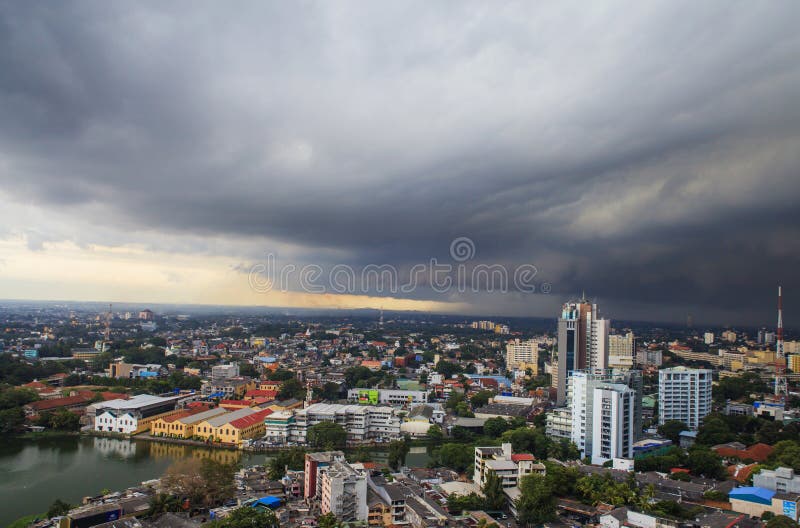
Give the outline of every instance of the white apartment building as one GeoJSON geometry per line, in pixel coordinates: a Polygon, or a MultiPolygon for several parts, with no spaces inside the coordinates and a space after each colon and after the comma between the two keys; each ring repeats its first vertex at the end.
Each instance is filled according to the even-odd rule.
{"type": "Polygon", "coordinates": [[[230,364],[216,365],[211,367],[211,382],[214,384],[222,382],[228,379],[234,378],[239,376],[239,365],[235,362],[230,364]]]}
{"type": "Polygon", "coordinates": [[[617,446],[631,445],[639,439],[642,429],[642,380],[640,371],[630,370],[606,370],[593,372],[585,371],[574,371],[568,381],[568,414],[571,421],[570,437],[584,457],[608,451],[594,445],[596,440],[595,433],[598,429],[602,430],[611,425],[602,414],[597,415],[598,404],[594,401],[596,396],[611,398],[613,395],[595,389],[609,389],[617,392],[623,387],[630,389],[632,395],[628,396],[626,392],[620,397],[631,403],[630,419],[613,423],[615,434],[629,438],[621,444],[615,437],[613,444],[617,446]]]}
{"type": "Polygon", "coordinates": [[[486,483],[490,472],[494,472],[500,479],[504,489],[517,487],[522,477],[535,472],[544,473],[544,466],[536,462],[533,456],[529,454],[513,454],[511,443],[505,443],[498,447],[475,447],[474,454],[475,458],[473,480],[475,484],[482,488],[486,483]]]}
{"type": "Polygon", "coordinates": [[[606,370],[609,366],[609,342],[610,320],[601,318],[599,316],[597,305],[593,304],[591,310],[586,315],[586,349],[587,357],[586,368],[594,370],[606,370]]]}
{"type": "Polygon", "coordinates": [[[616,334],[608,336],[608,368],[617,368],[630,369],[634,367],[635,345],[635,337],[631,331],[626,334],[616,334]]]}
{"type": "Polygon", "coordinates": [[[706,345],[710,345],[714,343],[714,341],[715,337],[713,332],[705,332],[704,335],[704,342],[706,345]]]}
{"type": "Polygon", "coordinates": [[[702,423],[704,417],[711,412],[712,394],[712,371],[707,369],[691,369],[684,366],[659,370],[659,424],[663,424],[667,421],[672,420],[680,421],[687,425],[691,430],[697,430],[702,423]]]}
{"type": "Polygon", "coordinates": [[[265,418],[265,439],[268,443],[278,445],[283,445],[289,442],[296,424],[293,411],[279,411],[271,414],[265,418]]]}
{"type": "Polygon", "coordinates": [[[636,392],[624,384],[608,384],[593,389],[593,437],[591,453],[592,464],[602,464],[609,460],[616,458],[633,458],[634,430],[634,415],[636,392]]]}
{"type": "Polygon", "coordinates": [[[538,342],[533,340],[523,341],[519,339],[515,339],[506,343],[506,369],[511,370],[516,368],[525,369],[531,369],[534,375],[538,375],[538,342]]]}
{"type": "Polygon", "coordinates": [[[366,521],[368,517],[367,492],[367,481],[365,473],[357,470],[345,462],[335,461],[321,475],[321,514],[332,513],[339,519],[343,521],[366,521]]]}
{"type": "Polygon", "coordinates": [[[377,404],[382,405],[398,405],[398,406],[421,403],[428,402],[428,391],[420,390],[380,389],[363,389],[355,388],[348,390],[348,400],[370,403],[370,397],[374,401],[377,399],[377,404]]]}
{"type": "Polygon", "coordinates": [[[395,439],[400,437],[401,418],[393,407],[379,406],[348,405],[317,403],[295,413],[295,424],[292,439],[298,443],[305,444],[307,440],[307,432],[309,427],[325,421],[329,421],[342,425],[348,436],[348,441],[355,442],[378,439],[395,439]]]}

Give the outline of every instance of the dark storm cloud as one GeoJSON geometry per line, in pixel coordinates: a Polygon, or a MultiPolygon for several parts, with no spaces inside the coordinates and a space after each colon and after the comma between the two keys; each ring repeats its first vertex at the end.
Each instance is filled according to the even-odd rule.
{"type": "MultiPolygon", "coordinates": [[[[0,181],[11,198],[81,215],[88,207],[103,209],[103,221],[124,230],[252,238],[255,255],[267,240],[298,245],[308,260],[389,263],[406,267],[433,257],[446,257],[451,239],[466,235],[477,243],[477,262],[534,263],[559,298],[586,289],[599,297],[614,316],[648,318],[634,303],[675,306],[657,317],[683,317],[691,309],[697,319],[729,320],[733,304],[743,316],[769,317],[775,284],[800,293],[797,201],[800,196],[800,40],[795,36],[800,4],[789,1],[758,4],[719,2],[632,5],[429,3],[240,3],[235,7],[213,3],[4,3],[0,8],[0,181]]],[[[513,296],[509,299],[478,299],[476,310],[523,309],[530,300],[513,296]]]]}

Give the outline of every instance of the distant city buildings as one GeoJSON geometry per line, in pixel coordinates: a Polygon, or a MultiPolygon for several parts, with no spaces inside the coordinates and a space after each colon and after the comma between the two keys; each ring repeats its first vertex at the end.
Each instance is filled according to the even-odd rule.
{"type": "Polygon", "coordinates": [[[692,430],[697,430],[702,423],[703,418],[711,412],[712,394],[712,371],[707,369],[691,369],[684,366],[659,370],[659,424],[663,424],[667,421],[673,420],[682,422],[692,430]]]}
{"type": "Polygon", "coordinates": [[[516,369],[523,370],[531,370],[533,376],[537,376],[539,372],[538,367],[539,349],[538,342],[533,340],[522,341],[519,339],[515,339],[506,343],[506,367],[510,370],[516,369]]]}
{"type": "Polygon", "coordinates": [[[608,368],[617,369],[630,369],[634,367],[635,357],[635,338],[633,332],[629,332],[625,334],[614,334],[608,336],[608,368]]]}

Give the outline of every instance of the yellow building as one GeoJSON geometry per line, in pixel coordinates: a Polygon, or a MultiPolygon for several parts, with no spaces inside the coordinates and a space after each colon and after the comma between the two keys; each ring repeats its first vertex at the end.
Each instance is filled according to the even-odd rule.
{"type": "Polygon", "coordinates": [[[283,382],[267,380],[262,380],[259,385],[259,390],[270,391],[280,391],[281,386],[283,382]]]}
{"type": "Polygon", "coordinates": [[[265,418],[271,414],[273,410],[265,409],[232,421],[218,428],[216,434],[219,442],[232,445],[241,446],[242,442],[247,439],[263,437],[266,433],[265,418]]]}
{"type": "Polygon", "coordinates": [[[800,354],[793,354],[788,356],[788,367],[792,372],[796,373],[800,373],[800,354]]]}
{"type": "Polygon", "coordinates": [[[151,434],[155,436],[163,436],[167,437],[188,439],[194,437],[194,429],[196,424],[222,414],[228,413],[224,408],[217,408],[195,413],[188,412],[184,414],[160,418],[152,423],[150,430],[151,434]]]}
{"type": "Polygon", "coordinates": [[[229,438],[233,435],[228,429],[230,423],[241,418],[251,415],[259,411],[252,408],[245,408],[212,417],[197,423],[194,427],[193,436],[205,441],[220,442],[225,438],[229,438]]]}

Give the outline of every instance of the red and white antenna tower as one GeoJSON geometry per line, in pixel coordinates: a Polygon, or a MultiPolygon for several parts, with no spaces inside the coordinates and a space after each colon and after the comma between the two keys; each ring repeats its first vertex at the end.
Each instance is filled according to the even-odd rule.
{"type": "Polygon", "coordinates": [[[776,339],[776,353],[775,376],[775,396],[783,400],[788,394],[788,388],[787,379],[785,375],[785,364],[784,341],[783,330],[782,307],[782,289],[780,285],[778,288],[778,313],[776,339]]]}

